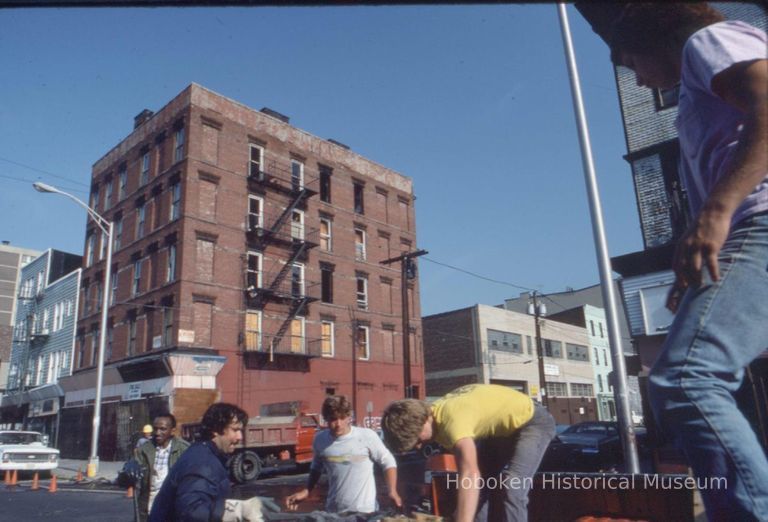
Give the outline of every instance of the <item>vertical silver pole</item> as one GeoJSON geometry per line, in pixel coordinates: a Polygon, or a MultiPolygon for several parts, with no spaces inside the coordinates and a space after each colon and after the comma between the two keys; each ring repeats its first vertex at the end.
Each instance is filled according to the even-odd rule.
{"type": "Polygon", "coordinates": [[[100,333],[97,369],[97,380],[95,394],[92,436],[91,447],[91,451],[87,468],[87,477],[94,477],[98,471],[99,462],[98,451],[98,441],[100,426],[100,410],[101,406],[105,350],[107,337],[109,300],[111,279],[112,254],[113,240],[113,222],[108,222],[106,265],[104,269],[104,278],[102,294],[102,303],[100,333]]]}
{"type": "Polygon", "coordinates": [[[558,10],[571,87],[573,103],[582,154],[582,159],[593,230],[593,235],[598,261],[603,300],[605,305],[609,338],[612,355],[615,383],[614,391],[617,404],[617,414],[623,450],[628,472],[634,474],[640,473],[635,434],[631,418],[624,356],[618,327],[616,301],[599,195],[594,168],[589,136],[583,104],[578,73],[573,48],[565,4],[558,2],[558,10]]]}

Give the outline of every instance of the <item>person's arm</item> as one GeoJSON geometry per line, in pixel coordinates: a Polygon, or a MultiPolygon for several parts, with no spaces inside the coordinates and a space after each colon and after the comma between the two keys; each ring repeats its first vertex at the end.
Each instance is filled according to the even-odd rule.
{"type": "Polygon", "coordinates": [[[465,437],[455,443],[453,450],[456,460],[458,471],[458,479],[457,506],[455,514],[455,522],[473,522],[479,501],[480,491],[478,487],[480,480],[480,473],[478,463],[476,443],[473,438],[465,437]]]}
{"type": "Polygon", "coordinates": [[[321,475],[321,471],[313,468],[310,471],[306,487],[289,496],[284,499],[284,504],[287,509],[294,512],[298,507],[298,504],[307,498],[317,483],[321,475]]]}
{"type": "Polygon", "coordinates": [[[372,459],[380,468],[384,470],[384,476],[388,492],[388,496],[397,508],[402,508],[402,501],[397,490],[397,461],[390,451],[386,447],[380,437],[372,430],[367,430],[366,432],[368,439],[368,450],[372,459]]]}
{"type": "MultiPolygon", "coordinates": [[[[768,174],[768,73],[768,60],[763,59],[749,62],[738,63],[714,76],[711,83],[712,90],[726,102],[744,114],[744,124],[729,169],[714,186],[695,221],[677,245],[673,265],[676,276],[675,288],[679,290],[692,286],[696,287],[701,284],[704,267],[708,270],[713,281],[719,280],[718,254],[728,236],[732,217],[742,202],[768,174]]],[[[666,305],[674,312],[679,303],[671,294],[666,305]]]]}
{"type": "Polygon", "coordinates": [[[385,479],[387,486],[388,492],[388,496],[393,503],[397,508],[402,508],[402,501],[397,491],[397,467],[390,467],[385,469],[384,473],[385,479]]]}
{"type": "Polygon", "coordinates": [[[213,474],[206,472],[208,468],[204,467],[192,474],[188,474],[180,479],[176,492],[174,508],[178,522],[208,522],[212,520],[221,520],[224,513],[225,498],[220,498],[219,485],[210,478],[213,474]]]}

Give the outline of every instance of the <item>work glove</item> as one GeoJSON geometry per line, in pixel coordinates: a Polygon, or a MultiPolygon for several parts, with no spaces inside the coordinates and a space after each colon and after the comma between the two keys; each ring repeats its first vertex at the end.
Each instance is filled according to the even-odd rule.
{"type": "Polygon", "coordinates": [[[264,508],[268,511],[279,511],[279,507],[269,500],[266,505],[259,496],[255,496],[244,500],[226,499],[224,514],[221,522],[262,522],[265,520],[262,511],[264,508]]]}
{"type": "Polygon", "coordinates": [[[118,474],[118,484],[122,487],[135,487],[140,482],[144,475],[144,470],[136,460],[131,459],[126,462],[121,470],[118,474]]]}

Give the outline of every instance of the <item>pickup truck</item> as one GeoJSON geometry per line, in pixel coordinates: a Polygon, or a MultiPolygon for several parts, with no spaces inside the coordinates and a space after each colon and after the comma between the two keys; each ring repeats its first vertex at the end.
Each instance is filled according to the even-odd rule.
{"type": "Polygon", "coordinates": [[[41,433],[32,431],[0,431],[0,471],[9,470],[40,471],[48,471],[58,467],[59,459],[59,450],[47,447],[45,438],[41,433]]]}
{"type": "MultiPolygon", "coordinates": [[[[230,475],[235,482],[242,483],[256,479],[264,468],[288,465],[308,464],[313,459],[312,442],[316,431],[320,428],[319,417],[314,414],[303,413],[293,416],[267,416],[251,417],[244,429],[243,445],[239,447],[229,460],[230,475]]],[[[182,425],[182,436],[189,441],[196,440],[200,427],[199,423],[182,425]]]]}

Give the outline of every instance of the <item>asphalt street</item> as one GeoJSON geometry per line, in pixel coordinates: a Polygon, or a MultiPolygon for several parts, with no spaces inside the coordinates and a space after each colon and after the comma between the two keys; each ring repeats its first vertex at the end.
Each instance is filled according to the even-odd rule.
{"type": "Polygon", "coordinates": [[[0,488],[0,520],[24,522],[61,521],[102,522],[134,522],[133,501],[125,496],[125,491],[111,491],[69,488],[52,493],[42,489],[33,491],[23,485],[15,488],[0,488]]]}

